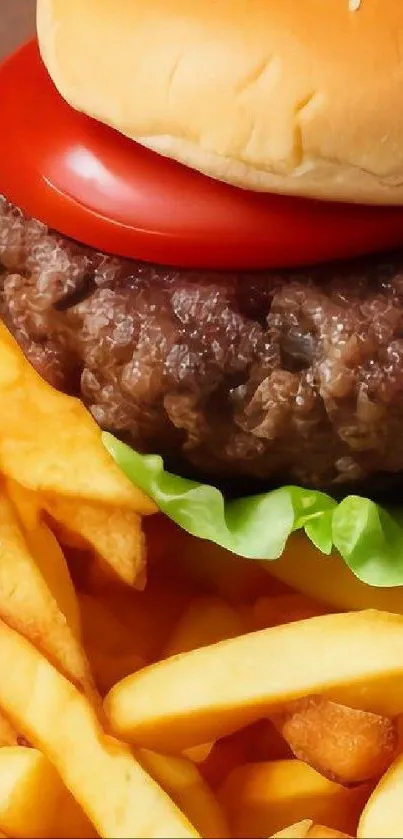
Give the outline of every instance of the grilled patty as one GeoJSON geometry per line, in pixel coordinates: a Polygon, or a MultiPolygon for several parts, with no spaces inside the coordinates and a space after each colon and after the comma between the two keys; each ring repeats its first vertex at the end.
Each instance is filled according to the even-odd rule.
{"type": "Polygon", "coordinates": [[[393,483],[403,470],[403,257],[393,256],[290,272],[218,273],[181,270],[111,257],[74,243],[28,217],[2,199],[0,203],[0,314],[37,370],[54,386],[81,397],[99,424],[141,451],[161,454],[170,468],[224,485],[242,488],[290,482],[316,487],[349,489],[354,485],[364,485],[369,493],[379,483],[393,483]]]}

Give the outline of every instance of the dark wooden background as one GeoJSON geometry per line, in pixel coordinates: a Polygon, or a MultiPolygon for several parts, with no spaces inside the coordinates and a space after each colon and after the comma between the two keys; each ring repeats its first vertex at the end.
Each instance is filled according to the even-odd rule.
{"type": "Polygon", "coordinates": [[[35,24],[35,0],[0,0],[0,60],[11,51],[22,41],[29,37],[30,34],[34,32],[35,24]]]}

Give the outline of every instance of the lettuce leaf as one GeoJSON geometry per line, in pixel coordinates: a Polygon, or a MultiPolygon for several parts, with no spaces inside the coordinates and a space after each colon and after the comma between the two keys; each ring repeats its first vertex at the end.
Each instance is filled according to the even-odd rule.
{"type": "Polygon", "coordinates": [[[323,554],[328,555],[336,548],[356,577],[370,585],[380,587],[403,585],[403,510],[386,510],[365,497],[349,496],[338,503],[326,494],[293,486],[287,486],[262,494],[235,500],[226,500],[217,488],[179,477],[165,471],[162,458],[154,455],[141,455],[109,434],[103,433],[104,444],[128,478],[154,500],[159,509],[187,532],[199,538],[211,541],[233,553],[251,559],[275,560],[280,556],[291,533],[303,529],[308,537],[323,554]]]}

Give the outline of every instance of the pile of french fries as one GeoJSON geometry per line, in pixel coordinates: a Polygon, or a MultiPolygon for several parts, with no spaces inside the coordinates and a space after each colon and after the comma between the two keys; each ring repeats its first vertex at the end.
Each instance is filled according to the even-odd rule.
{"type": "MultiPolygon", "coordinates": [[[[330,597],[326,604],[294,591],[270,575],[265,565],[235,558],[180,533],[157,513],[151,501],[126,480],[103,447],[100,431],[82,405],[47,386],[26,361],[4,326],[0,330],[0,835],[19,838],[74,837],[278,837],[399,837],[403,835],[403,750],[400,720],[403,709],[403,615],[382,610],[336,611],[330,597]]],[[[297,536],[289,548],[295,558],[307,545],[297,536]]]]}

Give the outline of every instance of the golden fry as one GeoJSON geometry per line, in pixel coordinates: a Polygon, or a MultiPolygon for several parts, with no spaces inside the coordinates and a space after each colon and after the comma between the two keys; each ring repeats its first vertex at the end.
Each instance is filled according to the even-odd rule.
{"type": "Polygon", "coordinates": [[[222,640],[240,635],[245,631],[245,624],[237,610],[220,598],[204,596],[192,599],[174,628],[161,657],[166,657],[210,645],[222,640]]]}
{"type": "Polygon", "coordinates": [[[124,507],[144,515],[156,512],[155,505],[125,477],[103,445],[99,427],[81,402],[56,390],[46,383],[28,362],[4,325],[0,322],[0,468],[3,474],[29,488],[51,497],[61,495],[118,507],[124,507]]]}
{"type": "Polygon", "coordinates": [[[308,819],[305,819],[279,831],[274,834],[270,839],[306,839],[312,826],[312,820],[308,819]]]}
{"type": "Polygon", "coordinates": [[[0,679],[0,706],[16,726],[52,763],[63,782],[83,809],[101,837],[108,839],[135,839],[141,837],[152,839],[169,839],[198,836],[197,832],[164,792],[138,764],[129,748],[103,733],[96,715],[87,698],[70,683],[27,641],[5,624],[0,623],[0,672],[7,673],[7,678],[0,679]]]}
{"type": "Polygon", "coordinates": [[[88,662],[80,642],[76,635],[72,630],[42,575],[23,535],[15,510],[4,494],[0,494],[0,617],[35,644],[65,673],[76,683],[88,688],[92,682],[88,662]]]}
{"type": "Polygon", "coordinates": [[[113,688],[104,703],[114,732],[141,746],[169,751],[187,748],[214,740],[276,711],[289,702],[313,694],[327,695],[332,700],[387,716],[393,716],[403,709],[403,616],[370,611],[366,612],[322,616],[245,635],[159,662],[129,677],[113,688]]]}
{"type": "Polygon", "coordinates": [[[29,745],[21,735],[19,735],[15,728],[6,716],[2,713],[0,713],[0,748],[8,746],[22,746],[29,745]]]}
{"type": "Polygon", "coordinates": [[[403,835],[403,814],[402,801],[403,779],[403,754],[400,754],[381,779],[372,794],[363,810],[358,827],[357,836],[361,839],[396,839],[400,839],[403,835]]]}
{"type": "Polygon", "coordinates": [[[211,753],[214,747],[214,743],[210,743],[206,744],[202,744],[196,747],[191,748],[182,753],[186,757],[196,764],[202,764],[207,760],[211,753]]]}
{"type": "Polygon", "coordinates": [[[37,495],[12,481],[6,481],[6,487],[7,493],[17,513],[30,551],[35,560],[36,564],[58,605],[65,616],[70,627],[78,639],[81,635],[80,613],[76,594],[64,554],[55,536],[41,516],[41,505],[37,495]]]}
{"type": "Polygon", "coordinates": [[[304,761],[326,776],[340,783],[349,784],[360,783],[379,778],[391,763],[395,755],[398,743],[398,734],[396,722],[389,718],[350,708],[332,702],[322,697],[312,696],[294,702],[272,719],[289,744],[296,757],[304,761]]]}
{"type": "Polygon", "coordinates": [[[336,554],[326,557],[301,533],[296,533],[288,541],[281,557],[274,562],[265,562],[263,567],[271,578],[307,596],[324,603],[336,610],[354,610],[375,609],[403,614],[403,586],[390,588],[372,587],[360,581],[350,570],[342,558],[336,554]]]}
{"type": "Polygon", "coordinates": [[[140,750],[136,756],[144,768],[166,792],[185,814],[196,828],[203,839],[225,839],[230,835],[228,826],[220,805],[197,769],[192,762],[183,757],[169,756],[162,755],[148,750],[140,750]]]}
{"type": "Polygon", "coordinates": [[[307,836],[310,839],[351,839],[350,835],[321,825],[314,825],[308,830],[307,836]]]}
{"type": "Polygon", "coordinates": [[[348,834],[320,825],[313,825],[312,820],[304,820],[281,830],[272,836],[271,839],[351,839],[348,834]]]}
{"type": "Polygon", "coordinates": [[[281,829],[288,822],[297,822],[306,818],[312,820],[316,824],[322,823],[329,824],[335,829],[349,833],[355,832],[361,810],[369,794],[369,789],[363,786],[347,789],[325,778],[307,765],[297,760],[288,760],[263,763],[247,764],[238,768],[230,775],[219,793],[219,800],[228,815],[230,822],[231,835],[240,838],[269,836],[281,829]]]}
{"type": "Polygon", "coordinates": [[[61,542],[72,547],[89,548],[106,564],[118,578],[127,584],[143,588],[145,579],[145,544],[141,526],[141,519],[137,512],[128,509],[98,504],[77,499],[59,497],[46,501],[46,509],[51,517],[59,526],[58,533],[61,542]]]}
{"type": "Polygon", "coordinates": [[[38,750],[18,747],[0,748],[0,827],[15,839],[36,839],[56,836],[62,839],[91,839],[97,835],[90,823],[75,801],[63,785],[56,771],[46,758],[38,750]]]}

